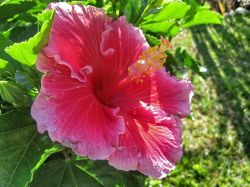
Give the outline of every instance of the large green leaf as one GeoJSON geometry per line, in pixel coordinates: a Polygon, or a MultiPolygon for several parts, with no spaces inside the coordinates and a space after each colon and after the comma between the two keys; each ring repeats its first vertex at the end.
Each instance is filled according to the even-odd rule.
{"type": "Polygon", "coordinates": [[[174,36],[180,32],[184,28],[196,25],[203,24],[221,24],[222,16],[217,13],[208,9],[211,8],[206,4],[203,6],[197,3],[191,2],[183,2],[175,0],[163,3],[162,8],[160,7],[156,10],[150,12],[152,13],[146,16],[140,24],[140,26],[145,32],[154,33],[158,35],[169,36],[174,36]]]}
{"type": "Polygon", "coordinates": [[[173,36],[180,32],[180,27],[175,23],[177,22],[171,21],[161,21],[163,22],[151,23],[144,25],[142,25],[141,28],[145,31],[150,31],[150,32],[159,34],[165,36],[173,36]]]}
{"type": "Polygon", "coordinates": [[[40,32],[39,32],[32,38],[31,38],[27,41],[25,41],[20,43],[16,43],[13,45],[7,48],[6,51],[10,56],[21,63],[26,65],[31,66],[35,63],[37,55],[42,48],[47,44],[49,38],[51,26],[52,25],[54,12],[52,11],[45,11],[38,17],[38,21],[42,20],[44,21],[40,32]]]}
{"type": "Polygon", "coordinates": [[[92,161],[85,159],[81,160],[78,160],[74,162],[79,167],[86,171],[93,174],[98,180],[102,182],[103,185],[108,187],[113,186],[132,187],[130,186],[136,187],[140,187],[144,186],[145,180],[146,177],[141,174],[137,172],[128,172],[120,171],[108,165],[108,162],[104,161],[92,161]]]}
{"type": "Polygon", "coordinates": [[[86,159],[82,160],[65,160],[59,159],[61,160],[53,160],[46,163],[40,169],[35,175],[33,180],[30,186],[33,187],[57,187],[61,186],[70,187],[101,187],[105,186],[110,187],[120,186],[125,187],[140,187],[144,186],[144,182],[145,178],[140,175],[132,173],[133,175],[128,172],[122,172],[115,169],[107,165],[107,162],[103,161],[91,161],[86,159]]]}
{"type": "Polygon", "coordinates": [[[198,10],[191,19],[187,19],[183,25],[184,29],[185,28],[192,26],[203,24],[221,24],[223,17],[218,13],[217,12],[205,9],[198,9],[198,10]]]}
{"type": "Polygon", "coordinates": [[[162,8],[151,14],[150,14],[144,18],[140,25],[143,30],[147,32],[153,33],[157,33],[159,35],[170,36],[174,36],[181,31],[181,27],[179,24],[178,20],[183,19],[191,6],[185,3],[177,1],[170,1],[172,2],[165,3],[162,8]]]}
{"type": "Polygon", "coordinates": [[[33,121],[30,116],[27,116],[28,111],[26,110],[24,111],[15,111],[0,115],[0,187],[24,187],[32,178],[32,174],[42,163],[50,154],[57,151],[57,149],[52,147],[54,146],[49,140],[46,136],[38,134],[36,127],[33,121]],[[49,151],[45,152],[46,149],[50,149],[49,151]]]}
{"type": "Polygon", "coordinates": [[[158,22],[170,20],[176,19],[180,19],[184,17],[189,9],[191,8],[191,6],[179,1],[172,1],[174,2],[169,2],[164,5],[162,9],[161,8],[159,12],[152,14],[151,14],[145,17],[143,23],[142,21],[142,25],[148,22],[158,22]]]}
{"type": "Polygon", "coordinates": [[[79,186],[84,187],[101,187],[103,186],[101,182],[94,176],[88,172],[84,171],[78,167],[74,163],[69,160],[65,160],[59,159],[61,160],[53,160],[47,163],[41,169],[39,173],[35,174],[34,178],[31,184],[31,187],[59,187],[63,186],[68,187],[75,187],[79,186]]]}

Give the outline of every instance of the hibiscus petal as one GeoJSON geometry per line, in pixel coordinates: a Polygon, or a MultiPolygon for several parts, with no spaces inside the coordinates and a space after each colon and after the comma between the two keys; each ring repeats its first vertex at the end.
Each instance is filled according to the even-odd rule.
{"type": "Polygon", "coordinates": [[[98,102],[89,84],[81,82],[70,77],[70,69],[66,66],[56,63],[53,58],[49,58],[44,55],[44,53],[40,53],[37,63],[37,67],[43,72],[46,72],[42,79],[42,83],[40,92],[32,107],[31,113],[33,117],[37,122],[38,130],[42,133],[47,130],[52,140],[62,143],[70,147],[78,154],[84,156],[88,156],[93,159],[106,159],[114,150],[114,146],[116,146],[118,142],[118,135],[125,132],[125,127],[123,117],[117,116],[119,109],[117,108],[110,108],[98,102]]]}
{"type": "Polygon", "coordinates": [[[185,117],[191,113],[190,106],[191,99],[193,95],[193,87],[190,81],[184,80],[178,80],[174,77],[172,76],[164,70],[161,70],[156,72],[154,77],[153,78],[154,80],[153,87],[155,87],[155,92],[157,92],[157,97],[155,97],[151,99],[153,103],[159,103],[159,104],[163,110],[167,112],[168,114],[172,114],[177,115],[181,117],[185,117]]]}
{"type": "Polygon", "coordinates": [[[177,115],[181,117],[181,118],[185,117],[191,113],[190,106],[191,98],[193,95],[193,86],[189,81],[185,80],[178,80],[163,69],[164,70],[159,70],[150,76],[146,76],[139,81],[135,79],[115,93],[112,102],[117,104],[115,105],[120,107],[122,112],[125,113],[138,107],[139,102],[142,101],[148,104],[160,107],[163,110],[168,114],[177,115]]]}
{"type": "Polygon", "coordinates": [[[138,170],[144,174],[150,176],[154,178],[161,178],[165,176],[172,170],[173,170],[177,161],[179,161],[182,155],[182,144],[181,146],[182,139],[181,135],[182,129],[181,121],[177,118],[172,117],[168,117],[165,112],[155,107],[151,106],[147,106],[145,103],[141,102],[141,107],[136,110],[129,116],[125,117],[126,127],[126,131],[124,135],[120,135],[120,140],[119,145],[116,150],[109,158],[109,164],[119,169],[126,170],[138,170]]]}
{"type": "Polygon", "coordinates": [[[51,31],[50,39],[48,43],[48,46],[43,49],[46,55],[50,57],[55,57],[56,63],[61,63],[69,66],[72,72],[72,76],[81,80],[81,76],[79,74],[80,69],[86,65],[90,65],[94,70],[96,72],[100,63],[102,56],[100,52],[101,34],[105,29],[105,22],[108,22],[110,19],[106,16],[104,11],[100,9],[90,6],[85,7],[81,5],[70,5],[61,1],[60,3],[52,3],[49,5],[49,9],[55,9],[55,15],[51,31]]]}
{"type": "Polygon", "coordinates": [[[107,22],[105,25],[106,30],[102,34],[101,51],[104,56],[104,60],[103,64],[104,68],[101,70],[105,77],[105,81],[109,83],[113,82],[117,83],[117,81],[121,80],[128,75],[128,67],[132,64],[137,61],[142,52],[147,49],[148,45],[144,36],[141,30],[135,27],[127,22],[125,17],[121,17],[116,20],[111,22],[107,22]]]}

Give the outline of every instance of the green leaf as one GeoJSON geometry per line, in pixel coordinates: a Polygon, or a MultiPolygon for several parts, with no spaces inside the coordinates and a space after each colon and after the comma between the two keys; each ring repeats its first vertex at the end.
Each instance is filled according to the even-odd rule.
{"type": "Polygon", "coordinates": [[[202,72],[200,71],[201,69],[200,63],[193,58],[184,48],[179,47],[179,48],[176,49],[175,56],[176,61],[179,62],[179,67],[181,63],[182,65],[182,66],[191,70],[199,75],[204,78],[206,78],[206,76],[205,72],[202,72]]]}
{"type": "Polygon", "coordinates": [[[1,74],[1,70],[3,70],[8,64],[8,62],[4,60],[0,59],[0,76],[1,74]]]}
{"type": "Polygon", "coordinates": [[[12,43],[9,39],[4,36],[3,33],[0,32],[0,58],[4,60],[9,60],[7,59],[8,57],[8,56],[4,50],[7,46],[11,45],[12,43]]]}
{"type": "Polygon", "coordinates": [[[160,6],[162,3],[163,5],[164,0],[149,0],[149,6],[152,8],[156,8],[160,6]]]}
{"type": "Polygon", "coordinates": [[[181,29],[176,23],[177,22],[171,21],[161,21],[163,22],[152,23],[146,24],[141,26],[141,27],[144,31],[148,31],[153,33],[157,33],[159,35],[169,36],[173,36],[180,32],[180,28],[181,29]]]}
{"type": "Polygon", "coordinates": [[[78,186],[85,187],[83,186],[90,187],[100,187],[104,186],[95,177],[89,173],[84,171],[75,165],[72,161],[60,160],[52,160],[44,165],[38,173],[34,175],[34,178],[30,186],[33,187],[48,187],[61,186],[74,187],[78,186]]]}
{"type": "Polygon", "coordinates": [[[168,51],[170,50],[166,51],[167,57],[166,61],[164,65],[166,67],[167,71],[168,71],[172,74],[170,75],[174,75],[176,76],[178,71],[175,70],[178,68],[178,64],[175,58],[173,53],[171,52],[173,51],[168,51]]]}
{"type": "Polygon", "coordinates": [[[124,14],[125,15],[129,22],[134,23],[138,20],[143,11],[146,7],[148,3],[148,0],[129,0],[126,6],[125,5],[124,14]]]}
{"type": "Polygon", "coordinates": [[[54,13],[53,11],[49,10],[42,12],[42,14],[38,18],[39,21],[43,20],[44,22],[41,28],[41,31],[36,34],[33,38],[31,38],[27,41],[22,42],[20,43],[16,43],[13,45],[7,48],[6,51],[10,56],[21,63],[26,65],[31,66],[35,63],[37,56],[37,55],[42,48],[48,43],[48,40],[50,35],[50,31],[52,24],[54,13]]]}
{"type": "Polygon", "coordinates": [[[145,36],[147,40],[147,42],[151,45],[149,46],[154,46],[162,44],[161,43],[159,39],[149,34],[145,34],[145,36]]]}
{"type": "Polygon", "coordinates": [[[157,33],[159,35],[170,36],[174,36],[181,31],[181,27],[179,24],[178,20],[185,17],[186,13],[187,13],[191,6],[185,3],[177,1],[173,1],[165,4],[164,5],[160,10],[155,13],[149,15],[145,17],[145,18],[141,24],[141,28],[145,31],[153,33],[157,33]]]}
{"type": "Polygon", "coordinates": [[[5,21],[9,18],[10,18],[19,13],[25,12],[26,11],[30,9],[36,5],[35,1],[27,0],[6,0],[0,4],[0,13],[1,11],[0,17],[0,21],[5,21]]]}
{"type": "Polygon", "coordinates": [[[11,74],[15,73],[14,72],[14,69],[13,68],[10,64],[10,63],[7,62],[7,61],[0,59],[0,77],[5,73],[7,72],[11,74]]]}
{"type": "Polygon", "coordinates": [[[128,172],[122,172],[115,169],[107,165],[107,162],[101,161],[95,161],[95,162],[85,159],[83,160],[53,160],[46,163],[40,169],[35,175],[33,180],[30,186],[33,187],[42,187],[46,186],[47,187],[62,186],[73,187],[77,186],[86,187],[105,187],[103,186],[112,187],[118,186],[129,187],[140,187],[144,186],[144,182],[145,178],[140,175],[133,173],[133,175],[128,172]]]}
{"type": "Polygon", "coordinates": [[[223,17],[223,16],[218,13],[217,12],[205,9],[199,9],[197,13],[191,18],[193,19],[187,19],[183,25],[184,28],[186,28],[197,25],[204,24],[221,24],[223,17]]]}
{"type": "MultiPolygon", "coordinates": [[[[23,23],[19,23],[19,25],[16,26],[10,30],[10,32],[9,36],[10,40],[16,43],[25,41],[31,37],[32,37],[36,34],[38,29],[36,24],[33,24],[23,21],[23,23]]],[[[17,24],[18,24],[18,22],[16,22],[17,24]]],[[[20,20],[19,22],[21,22],[20,20]]]]}
{"type": "Polygon", "coordinates": [[[197,0],[183,0],[183,2],[187,3],[187,4],[192,6],[193,7],[197,7],[201,6],[201,3],[197,2],[197,0]]]}
{"type": "Polygon", "coordinates": [[[159,12],[152,14],[151,14],[145,17],[144,22],[143,20],[142,25],[148,22],[158,22],[171,20],[175,19],[179,19],[185,17],[185,16],[187,12],[191,7],[191,6],[179,1],[174,1],[172,2],[166,3],[162,9],[161,8],[159,12]]]}
{"type": "Polygon", "coordinates": [[[0,77],[3,73],[7,72],[13,74],[14,74],[14,69],[12,65],[12,64],[9,63],[13,60],[9,57],[9,56],[4,50],[6,47],[12,44],[10,40],[7,38],[0,32],[0,77]]]}
{"type": "Polygon", "coordinates": [[[146,177],[141,174],[138,172],[130,172],[120,171],[110,166],[109,166],[107,161],[92,161],[85,158],[80,159],[82,160],[78,160],[74,161],[75,164],[82,169],[91,173],[100,181],[101,181],[104,186],[113,186],[132,187],[130,186],[136,187],[140,187],[144,186],[145,180],[146,177]]]}
{"type": "Polygon", "coordinates": [[[163,35],[167,37],[172,37],[179,33],[183,29],[194,25],[203,24],[221,24],[222,16],[216,12],[209,10],[210,7],[206,4],[203,6],[197,3],[191,2],[181,2],[176,0],[164,3],[163,2],[163,7],[152,11],[149,15],[144,18],[140,25],[140,26],[145,32],[154,33],[158,35],[163,35]]]}
{"type": "Polygon", "coordinates": [[[33,49],[36,54],[40,52],[44,46],[48,43],[50,35],[50,31],[53,23],[53,20],[55,13],[53,10],[52,10],[43,11],[43,12],[37,16],[38,22],[41,26],[42,24],[41,31],[38,33],[39,37],[37,37],[38,41],[37,45],[35,45],[33,49]]]}
{"type": "Polygon", "coordinates": [[[25,90],[18,84],[14,82],[8,81],[0,81],[0,95],[3,100],[10,103],[16,107],[23,106],[27,106],[28,104],[29,99],[27,95],[25,94],[25,90]]]}
{"type": "Polygon", "coordinates": [[[46,154],[44,150],[52,149],[54,145],[52,144],[46,136],[38,134],[37,130],[33,120],[27,115],[28,111],[26,109],[22,111],[15,111],[0,115],[0,167],[0,187],[24,187],[32,178],[32,174],[37,167],[48,157],[48,150],[46,154]]]}

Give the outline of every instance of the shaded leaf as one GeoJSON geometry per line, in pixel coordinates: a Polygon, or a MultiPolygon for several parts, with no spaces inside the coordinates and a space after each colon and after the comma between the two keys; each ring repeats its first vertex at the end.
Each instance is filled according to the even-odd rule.
{"type": "Polygon", "coordinates": [[[201,77],[206,78],[206,76],[205,72],[201,72],[201,68],[200,63],[191,56],[190,55],[184,48],[179,47],[179,48],[176,49],[175,56],[176,61],[179,62],[179,66],[182,66],[188,69],[190,69],[194,72],[201,76],[201,77]]]}
{"type": "Polygon", "coordinates": [[[132,187],[130,186],[137,187],[143,187],[145,182],[146,177],[141,174],[138,172],[127,172],[118,170],[110,166],[109,166],[107,161],[92,161],[84,158],[81,160],[74,161],[76,165],[84,170],[94,174],[97,179],[103,183],[103,185],[108,187],[113,186],[132,187]]]}
{"type": "Polygon", "coordinates": [[[6,19],[10,18],[19,13],[24,12],[30,9],[36,5],[35,1],[27,0],[6,0],[0,4],[0,13],[1,11],[0,17],[0,21],[6,21],[6,19]]]}
{"type": "Polygon", "coordinates": [[[129,0],[126,6],[125,5],[124,14],[125,15],[129,22],[134,23],[138,20],[143,11],[146,7],[148,3],[148,0],[129,0]]]}
{"type": "Polygon", "coordinates": [[[47,153],[44,153],[46,149],[52,149],[54,145],[50,141],[46,136],[38,134],[34,122],[31,117],[27,115],[28,111],[24,110],[25,111],[15,111],[0,115],[0,154],[0,187],[11,187],[24,186],[31,180],[33,171],[46,159],[52,151],[47,151],[47,153]]]}
{"type": "Polygon", "coordinates": [[[13,43],[0,32],[0,77],[4,72],[8,72],[12,74],[14,73],[13,63],[12,62],[11,64],[12,60],[10,57],[4,50],[6,47],[12,44],[13,43]]]}
{"type": "Polygon", "coordinates": [[[28,99],[29,99],[27,95],[25,95],[25,90],[20,86],[17,83],[9,81],[0,81],[0,95],[3,100],[10,103],[15,106],[17,107],[22,106],[27,106],[28,104],[28,99]]]}
{"type": "Polygon", "coordinates": [[[9,38],[10,38],[11,41],[16,42],[22,42],[28,39],[33,36],[37,33],[37,25],[33,24],[29,24],[26,22],[23,23],[25,24],[20,24],[20,25],[15,27],[12,29],[11,29],[9,38]],[[24,26],[21,26],[22,25],[24,26]]]}
{"type": "Polygon", "coordinates": [[[14,74],[14,69],[13,68],[10,64],[10,63],[4,60],[0,59],[0,77],[5,73],[7,72],[12,74],[13,72],[14,74]]]}
{"type": "Polygon", "coordinates": [[[136,187],[140,187],[144,186],[144,182],[145,178],[140,175],[139,174],[139,178],[136,174],[132,175],[127,172],[121,172],[107,165],[107,162],[103,161],[91,161],[87,159],[79,160],[57,160],[53,160],[46,163],[40,168],[39,172],[35,174],[34,179],[30,186],[33,187],[42,187],[46,186],[47,187],[62,186],[73,187],[77,186],[86,187],[105,187],[103,186],[111,187],[115,186],[132,187],[130,186],[136,187]]]}
{"type": "Polygon", "coordinates": [[[43,186],[50,187],[58,186],[77,187],[75,186],[87,187],[91,186],[92,187],[101,187],[103,186],[99,180],[95,178],[95,176],[85,171],[84,171],[75,165],[72,161],[68,160],[64,160],[60,159],[61,160],[52,160],[45,164],[37,174],[35,174],[33,181],[32,181],[30,186],[33,187],[45,187],[43,186]]]}
{"type": "Polygon", "coordinates": [[[8,54],[6,54],[6,52],[4,50],[5,48],[12,44],[13,43],[0,32],[0,58],[4,60],[8,60],[8,54]]]}

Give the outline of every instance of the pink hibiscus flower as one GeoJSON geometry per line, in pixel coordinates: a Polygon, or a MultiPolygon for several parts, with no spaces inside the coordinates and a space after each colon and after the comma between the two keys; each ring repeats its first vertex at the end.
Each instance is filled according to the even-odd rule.
{"type": "Polygon", "coordinates": [[[106,15],[103,10],[91,6],[71,5],[64,3],[51,3],[48,8],[56,10],[48,45],[39,54],[36,65],[38,70],[44,73],[41,84],[41,90],[32,107],[32,116],[36,120],[39,133],[47,131],[51,139],[72,148],[76,154],[94,159],[107,159],[110,165],[122,170],[137,170],[146,175],[156,178],[162,178],[171,171],[182,156],[182,124],[180,119],[190,114],[190,101],[193,89],[191,83],[185,80],[180,81],[166,72],[163,66],[166,57],[164,53],[167,44],[163,43],[160,47],[150,48],[141,30],[127,23],[125,17],[114,20],[106,15]]]}

